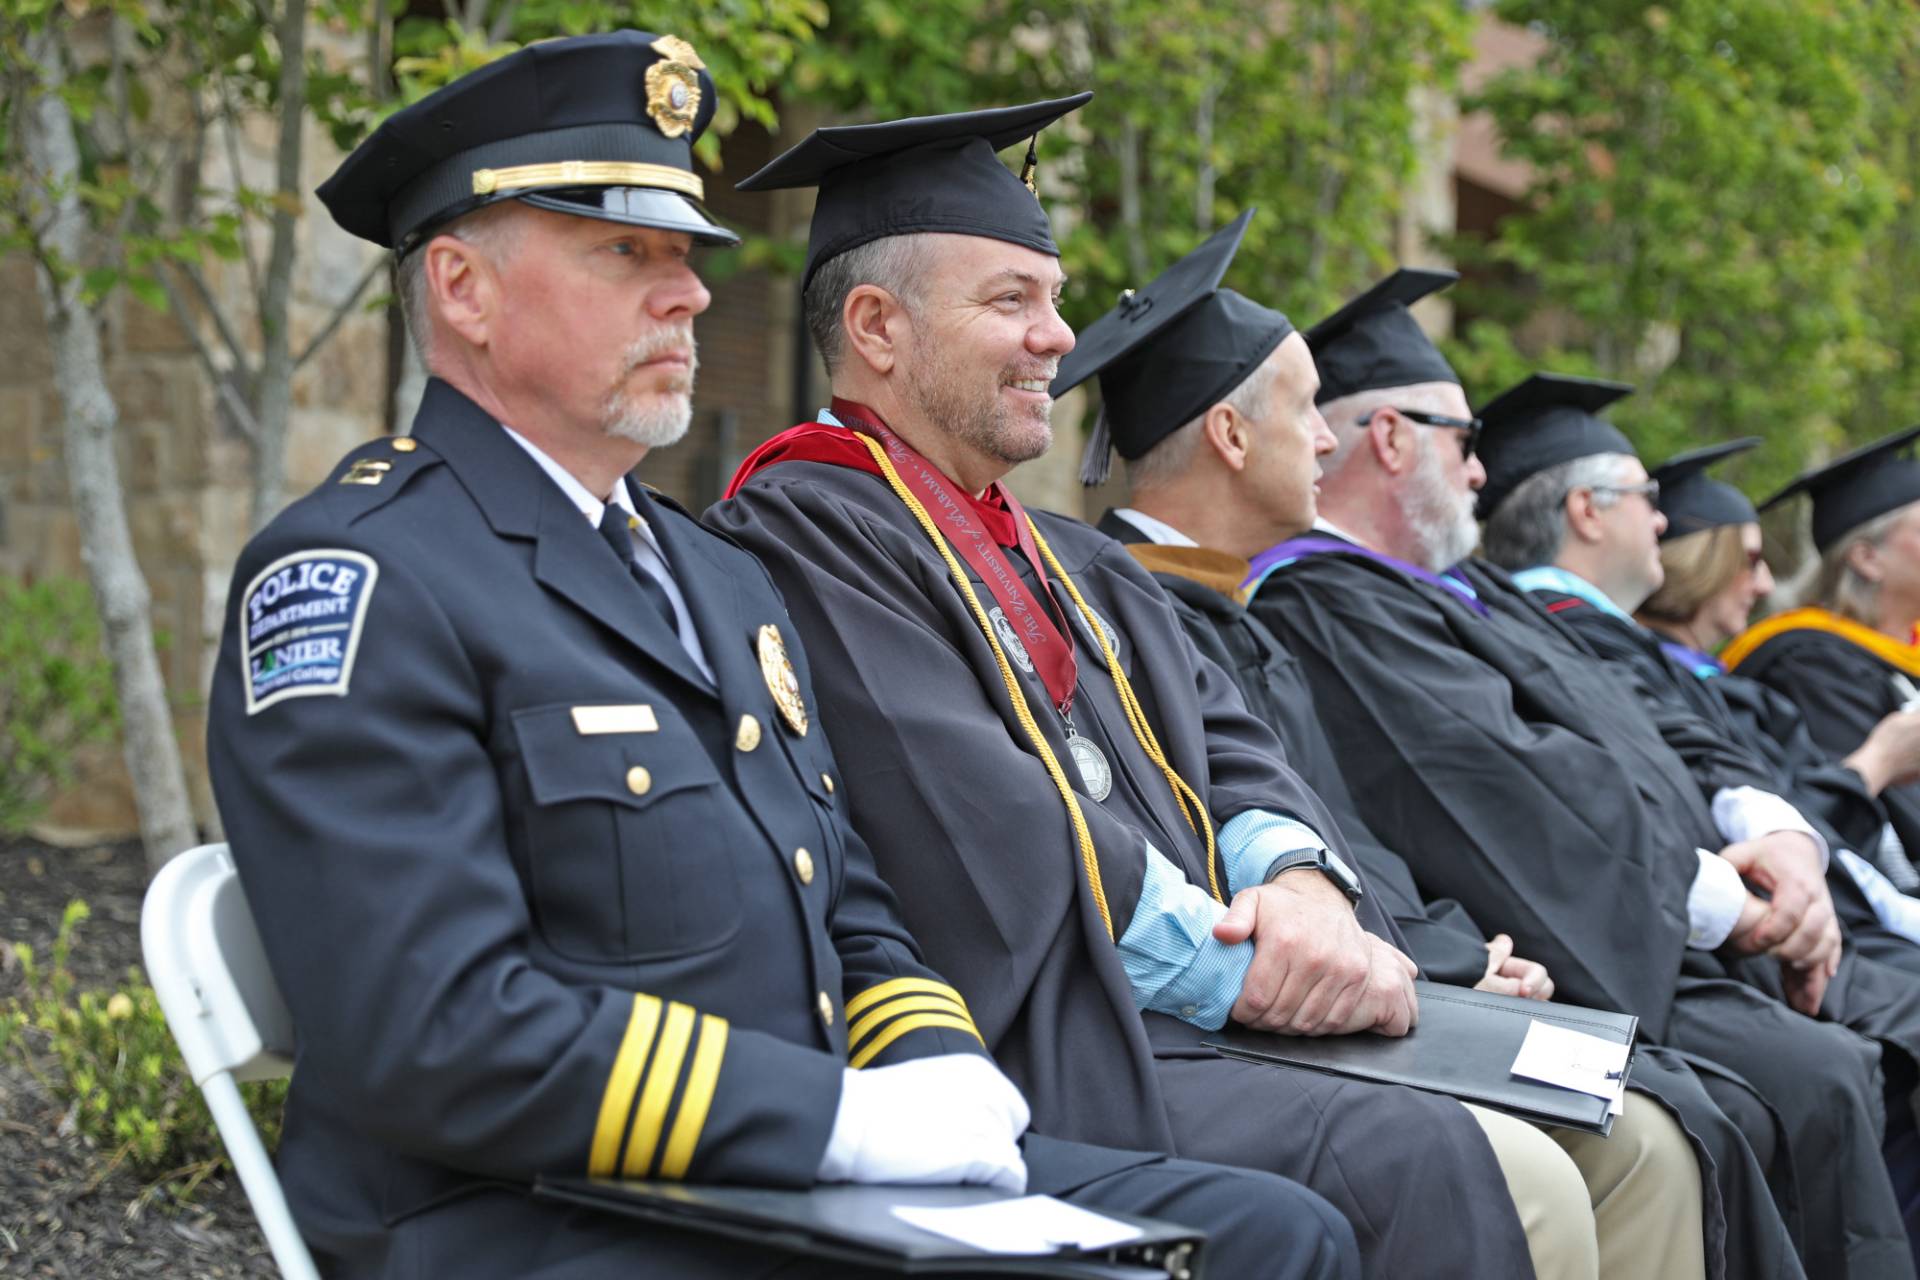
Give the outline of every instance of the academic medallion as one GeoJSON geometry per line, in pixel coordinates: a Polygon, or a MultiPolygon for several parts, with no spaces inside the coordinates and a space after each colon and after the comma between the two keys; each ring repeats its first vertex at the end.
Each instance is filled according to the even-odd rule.
{"type": "Polygon", "coordinates": [[[1103,802],[1111,792],[1113,781],[1112,767],[1096,744],[1070,728],[1066,746],[1076,765],[1089,796],[1097,802],[1103,802]]]}

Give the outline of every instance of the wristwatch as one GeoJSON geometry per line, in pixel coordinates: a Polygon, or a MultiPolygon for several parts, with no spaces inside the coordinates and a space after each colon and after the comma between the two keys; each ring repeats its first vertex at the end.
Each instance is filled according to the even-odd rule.
{"type": "Polygon", "coordinates": [[[1286,872],[1311,866],[1320,871],[1356,905],[1362,899],[1363,893],[1358,877],[1346,863],[1330,850],[1321,847],[1309,846],[1294,849],[1278,855],[1269,866],[1266,882],[1271,883],[1286,872]]]}

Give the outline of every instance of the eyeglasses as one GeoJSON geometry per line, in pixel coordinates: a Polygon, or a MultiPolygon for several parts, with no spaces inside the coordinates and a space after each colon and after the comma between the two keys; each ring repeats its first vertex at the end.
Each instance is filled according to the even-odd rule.
{"type": "Polygon", "coordinates": [[[1661,487],[1658,481],[1651,479],[1642,483],[1624,486],[1612,485],[1598,485],[1588,486],[1595,492],[1606,492],[1624,496],[1635,495],[1645,498],[1650,506],[1657,506],[1661,487]]]}
{"type": "MultiPolygon", "coordinates": [[[[1466,461],[1474,456],[1484,425],[1479,417],[1461,418],[1418,410],[1394,407],[1392,411],[1419,425],[1459,431],[1464,433],[1462,444],[1462,460],[1466,461]]],[[[1380,410],[1376,409],[1357,420],[1356,425],[1366,427],[1380,410]]]]}

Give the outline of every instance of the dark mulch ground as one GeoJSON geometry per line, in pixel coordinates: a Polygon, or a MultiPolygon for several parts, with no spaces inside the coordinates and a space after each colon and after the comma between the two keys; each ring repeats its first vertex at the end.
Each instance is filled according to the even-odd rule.
{"type": "MultiPolygon", "coordinates": [[[[120,1169],[102,1174],[105,1157],[66,1129],[62,1107],[28,1073],[0,1058],[0,1275],[83,1280],[160,1276],[190,1280],[277,1276],[239,1186],[229,1179],[207,1181],[186,1206],[157,1197],[138,1179],[120,1169]]],[[[11,943],[28,942],[45,959],[67,901],[77,897],[87,901],[93,915],[78,929],[69,965],[83,986],[114,986],[139,959],[138,915],[147,877],[140,850],[134,843],[89,849],[56,849],[33,842],[0,842],[0,1003],[20,993],[20,979],[11,943]]]]}

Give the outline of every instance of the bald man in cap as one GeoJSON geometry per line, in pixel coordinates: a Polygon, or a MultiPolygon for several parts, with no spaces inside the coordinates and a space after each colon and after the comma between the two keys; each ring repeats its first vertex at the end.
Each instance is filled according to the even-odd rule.
{"type": "Polygon", "coordinates": [[[299,1037],[279,1163],[291,1208],[323,1274],[341,1277],[871,1276],[870,1269],[808,1256],[777,1231],[752,1242],[645,1223],[541,1196],[535,1184],[591,1198],[590,1177],[804,1189],[818,1183],[981,1184],[1182,1221],[1213,1237],[1206,1256],[1228,1274],[1350,1278],[1358,1267],[1350,1226],[1322,1199],[1277,1177],[1030,1137],[1026,1101],[989,1058],[965,999],[923,960],[846,818],[838,764],[815,723],[807,656],[765,571],[630,473],[687,429],[695,358],[692,322],[710,300],[689,259],[695,244],[736,241],[704,213],[690,149],[714,114],[714,84],[685,40],[628,31],[530,45],[390,117],[320,190],[343,227],[396,253],[410,327],[433,377],[409,435],[362,445],[248,545],[238,563],[212,696],[208,753],[234,859],[299,1037]]]}

